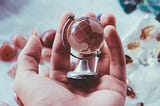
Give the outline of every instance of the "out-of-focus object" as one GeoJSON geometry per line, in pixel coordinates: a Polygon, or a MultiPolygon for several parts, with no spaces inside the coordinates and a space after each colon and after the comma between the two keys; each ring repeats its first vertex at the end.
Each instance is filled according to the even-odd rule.
{"type": "Polygon", "coordinates": [[[51,30],[45,31],[41,36],[41,41],[43,45],[44,46],[48,48],[52,48],[53,42],[56,34],[56,30],[52,29],[51,30]]]}
{"type": "Polygon", "coordinates": [[[159,47],[159,43],[158,39],[160,31],[160,27],[159,22],[156,21],[153,16],[147,15],[146,16],[142,18],[143,19],[139,21],[128,34],[128,38],[125,39],[125,47],[127,54],[131,56],[134,60],[138,60],[133,62],[138,62],[138,64],[139,64],[146,67],[147,66],[153,65],[157,59],[157,52],[159,47]],[[137,49],[138,48],[140,49],[137,49]]]}
{"type": "Polygon", "coordinates": [[[17,52],[17,51],[16,47],[12,44],[8,42],[3,42],[0,46],[0,59],[4,61],[10,61],[16,56],[17,52]]]}
{"type": "Polygon", "coordinates": [[[160,22],[160,13],[158,14],[157,14],[155,19],[160,22]]]}
{"type": "Polygon", "coordinates": [[[29,0],[15,0],[17,1],[13,0],[0,0],[0,20],[4,19],[12,15],[20,13],[24,6],[28,4],[29,0]]]}
{"type": "Polygon", "coordinates": [[[133,61],[133,60],[129,55],[125,55],[126,63],[127,64],[134,62],[133,61]]]}
{"type": "Polygon", "coordinates": [[[140,10],[150,13],[152,13],[156,15],[156,18],[159,22],[160,20],[160,0],[144,0],[144,2],[137,5],[139,6],[137,6],[140,10]]]}
{"type": "Polygon", "coordinates": [[[145,12],[154,14],[156,17],[155,19],[159,21],[160,23],[160,0],[119,0],[119,2],[121,6],[125,12],[126,13],[128,14],[132,12],[136,9],[138,8],[139,9],[145,12]]]}
{"type": "Polygon", "coordinates": [[[140,102],[142,103],[137,103],[137,105],[135,106],[144,106],[144,103],[140,102]]]}
{"type": "Polygon", "coordinates": [[[144,2],[139,4],[138,3],[138,8],[142,10],[147,12],[151,12],[156,14],[160,13],[160,0],[144,0],[144,2]]]}
{"type": "Polygon", "coordinates": [[[127,47],[129,50],[133,50],[138,48],[139,46],[140,48],[140,42],[138,41],[135,41],[128,43],[127,47]]]}
{"type": "Polygon", "coordinates": [[[143,0],[119,0],[119,2],[121,6],[125,12],[126,13],[128,14],[135,10],[137,8],[137,4],[141,3],[143,0]]]}
{"type": "Polygon", "coordinates": [[[19,49],[23,49],[27,42],[27,40],[24,35],[17,35],[13,36],[13,40],[12,38],[13,43],[15,46],[16,47],[19,49]]]}
{"type": "Polygon", "coordinates": [[[141,31],[140,39],[141,38],[143,40],[147,40],[151,38],[156,32],[155,28],[152,24],[151,26],[144,27],[141,31]]]}
{"type": "Polygon", "coordinates": [[[160,42],[160,32],[156,37],[157,41],[160,42]]]}
{"type": "Polygon", "coordinates": [[[100,14],[97,16],[97,20],[99,20],[100,21],[102,14],[100,14]]]}
{"type": "Polygon", "coordinates": [[[159,36],[160,30],[160,23],[153,18],[156,18],[152,15],[148,14],[146,16],[142,17],[128,33],[126,37],[123,42],[124,47],[125,51],[125,54],[129,55],[134,61],[133,60],[132,64],[126,65],[127,73],[127,78],[133,84],[129,84],[127,88],[127,94],[128,98],[127,99],[128,104],[126,106],[130,106],[129,104],[133,105],[134,106],[155,105],[159,104],[159,100],[156,100],[157,97],[159,97],[158,93],[156,93],[160,91],[156,91],[156,89],[159,90],[157,86],[158,83],[159,85],[159,65],[160,67],[157,57],[158,59],[158,54],[160,51],[159,46],[160,48],[160,44],[157,40],[157,36],[159,36]],[[128,49],[128,44],[139,40],[140,46],[138,49],[134,50],[128,49]],[[147,95],[151,95],[151,93],[153,94],[152,97],[155,98],[150,101],[155,100],[155,101],[152,105],[152,102],[150,103],[144,99],[141,98],[148,98],[147,95]],[[144,88],[145,85],[145,90],[144,88]],[[152,93],[155,92],[154,94],[152,93]]]}
{"type": "Polygon", "coordinates": [[[145,50],[141,51],[138,55],[139,55],[137,59],[138,59],[139,63],[144,66],[148,66],[154,63],[156,55],[155,54],[152,50],[145,50]]]}
{"type": "Polygon", "coordinates": [[[159,51],[157,58],[158,56],[158,62],[160,62],[160,53],[159,51]]]}
{"type": "Polygon", "coordinates": [[[127,96],[130,98],[135,98],[136,94],[131,86],[127,85],[127,96]]]}

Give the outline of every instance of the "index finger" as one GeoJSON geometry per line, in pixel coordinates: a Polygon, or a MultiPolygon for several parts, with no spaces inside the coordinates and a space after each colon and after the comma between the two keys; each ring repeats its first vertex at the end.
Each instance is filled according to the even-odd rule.
{"type": "Polygon", "coordinates": [[[63,27],[69,16],[73,15],[73,13],[69,12],[68,12],[64,14],[60,21],[59,29],[58,30],[56,34],[54,44],[53,42],[52,53],[51,59],[52,69],[51,73],[52,75],[52,71],[59,70],[61,70],[66,71],[70,69],[70,54],[68,53],[63,45],[62,38],[62,31],[63,27]]]}
{"type": "Polygon", "coordinates": [[[36,35],[32,35],[29,39],[26,45],[19,55],[18,59],[17,70],[18,74],[20,72],[24,73],[25,72],[38,73],[38,66],[41,56],[41,43],[39,39],[36,35]]]}

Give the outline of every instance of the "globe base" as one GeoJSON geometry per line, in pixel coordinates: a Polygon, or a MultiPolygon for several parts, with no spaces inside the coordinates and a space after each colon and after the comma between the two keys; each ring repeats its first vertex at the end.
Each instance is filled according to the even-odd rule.
{"type": "Polygon", "coordinates": [[[90,79],[96,79],[100,78],[100,75],[98,73],[94,72],[85,72],[81,73],[83,72],[77,72],[71,71],[67,73],[67,78],[69,79],[73,79],[82,80],[80,79],[84,80],[87,79],[85,80],[90,79]]]}

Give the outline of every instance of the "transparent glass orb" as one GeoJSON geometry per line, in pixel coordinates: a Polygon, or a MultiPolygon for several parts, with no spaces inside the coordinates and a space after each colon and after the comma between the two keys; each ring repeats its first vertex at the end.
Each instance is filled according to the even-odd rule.
{"type": "MultiPolygon", "coordinates": [[[[96,55],[97,51],[102,47],[104,38],[103,35],[103,28],[100,22],[97,20],[93,18],[89,17],[81,17],[83,18],[74,19],[70,19],[66,25],[64,32],[65,39],[63,39],[67,41],[65,41],[65,45],[66,45],[72,49],[79,53],[78,57],[79,56],[84,57],[92,55],[96,55]]],[[[75,55],[75,53],[71,53],[74,55],[75,55]]]]}

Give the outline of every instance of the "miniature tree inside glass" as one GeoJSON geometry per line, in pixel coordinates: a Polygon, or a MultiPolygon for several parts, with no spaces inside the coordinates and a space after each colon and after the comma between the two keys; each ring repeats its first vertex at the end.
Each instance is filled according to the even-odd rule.
{"type": "Polygon", "coordinates": [[[75,20],[74,15],[72,15],[68,17],[68,19],[63,28],[62,34],[62,38],[63,44],[65,48],[70,54],[71,55],[76,58],[79,59],[79,62],[74,71],[71,71],[67,73],[67,78],[72,79],[92,79],[99,78],[99,74],[93,70],[91,70],[88,64],[88,61],[93,58],[100,54],[100,49],[104,43],[103,28],[100,22],[97,20],[93,18],[89,17],[84,17],[76,19],[75,20]]]}

